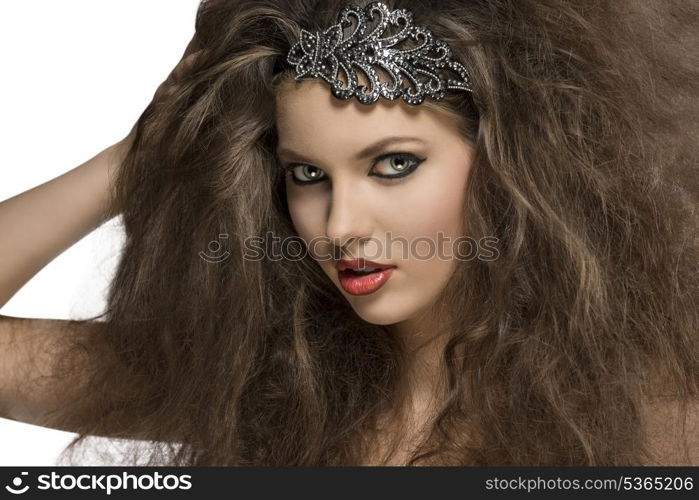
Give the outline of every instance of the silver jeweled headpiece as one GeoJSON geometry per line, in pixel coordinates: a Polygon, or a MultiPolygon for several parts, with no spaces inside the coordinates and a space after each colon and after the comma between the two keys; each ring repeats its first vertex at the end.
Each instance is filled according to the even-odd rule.
{"type": "Polygon", "coordinates": [[[296,80],[309,77],[320,77],[332,85],[332,95],[341,99],[348,99],[354,96],[363,104],[375,103],[380,95],[392,101],[401,96],[408,104],[419,104],[428,96],[438,100],[443,97],[447,89],[472,91],[468,73],[464,66],[453,59],[451,50],[445,42],[436,38],[428,28],[413,25],[413,14],[405,9],[389,10],[386,4],[378,1],[368,5],[363,11],[357,5],[349,5],[342,9],[338,23],[325,30],[312,33],[302,29],[300,39],[287,53],[287,62],[296,68],[296,80]],[[352,66],[360,68],[369,78],[371,86],[358,85],[358,78],[352,66]],[[357,19],[357,27],[349,37],[344,38],[344,28],[351,26],[350,15],[357,19]],[[373,65],[378,66],[390,76],[393,82],[379,82],[379,76],[373,65]],[[389,25],[401,28],[399,33],[384,38],[380,37],[389,25]],[[395,46],[407,39],[418,43],[411,48],[400,49],[395,46]],[[368,34],[367,31],[375,13],[379,13],[379,22],[368,34]],[[442,77],[438,71],[451,71],[459,77],[455,79],[442,77]],[[341,69],[347,77],[347,85],[337,77],[341,69]],[[408,86],[404,85],[404,80],[408,80],[408,86]]]}

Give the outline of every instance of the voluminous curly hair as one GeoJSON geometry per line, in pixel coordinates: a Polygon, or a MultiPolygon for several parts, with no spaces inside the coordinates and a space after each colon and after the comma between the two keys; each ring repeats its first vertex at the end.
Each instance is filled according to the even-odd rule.
{"type": "MultiPolygon", "coordinates": [[[[448,372],[448,398],[409,464],[520,465],[636,465],[653,461],[646,433],[645,402],[664,395],[684,404],[696,401],[698,384],[696,198],[695,155],[696,151],[697,5],[682,1],[553,0],[388,1],[389,8],[407,8],[449,46],[471,73],[473,92],[426,104],[460,117],[462,132],[476,147],[463,216],[471,237],[497,236],[500,243],[497,261],[462,261],[439,299],[453,317],[442,361],[448,372]]],[[[167,98],[147,108],[139,120],[134,142],[119,172],[116,186],[127,238],[98,330],[76,335],[64,355],[63,373],[73,388],[71,420],[80,422],[80,434],[66,451],[77,451],[93,434],[142,439],[148,444],[120,458],[150,464],[199,465],[347,465],[360,464],[370,450],[381,412],[404,398],[399,381],[406,360],[388,328],[361,320],[312,259],[255,261],[243,258],[245,237],[295,236],[275,158],[275,95],[283,78],[273,73],[303,28],[314,31],[334,24],[343,0],[216,1],[203,4],[196,28],[204,52],[167,98]],[[213,265],[198,256],[208,241],[227,233],[229,258],[213,265]]]]}

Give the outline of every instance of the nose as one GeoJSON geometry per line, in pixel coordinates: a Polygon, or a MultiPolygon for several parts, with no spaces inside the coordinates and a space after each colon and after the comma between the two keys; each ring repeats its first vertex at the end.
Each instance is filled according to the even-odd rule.
{"type": "Polygon", "coordinates": [[[360,240],[370,237],[373,231],[372,222],[373,218],[366,200],[350,182],[335,182],[332,188],[332,194],[326,229],[326,235],[335,247],[344,247],[351,244],[355,240],[360,240]]]}

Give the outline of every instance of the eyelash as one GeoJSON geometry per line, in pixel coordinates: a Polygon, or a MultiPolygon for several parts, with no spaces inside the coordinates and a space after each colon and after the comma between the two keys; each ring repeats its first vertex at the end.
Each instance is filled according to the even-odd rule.
{"type": "MultiPolygon", "coordinates": [[[[420,164],[426,159],[424,158],[419,158],[411,153],[401,152],[383,154],[375,159],[372,165],[372,169],[381,161],[391,158],[397,158],[411,161],[413,164],[405,170],[396,175],[369,174],[369,175],[385,179],[393,179],[405,177],[415,171],[420,164]]],[[[293,182],[298,185],[306,185],[318,183],[327,179],[327,175],[323,172],[324,176],[318,179],[310,181],[300,181],[294,176],[293,171],[296,168],[302,166],[310,166],[310,165],[298,163],[290,164],[283,167],[283,170],[291,176],[293,182]]]]}

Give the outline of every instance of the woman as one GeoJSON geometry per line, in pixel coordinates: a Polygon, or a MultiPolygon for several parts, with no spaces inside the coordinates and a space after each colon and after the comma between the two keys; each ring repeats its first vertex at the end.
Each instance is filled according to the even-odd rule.
{"type": "MultiPolygon", "coordinates": [[[[97,193],[81,228],[120,212],[127,239],[102,319],[50,324],[60,335],[40,336],[41,323],[5,318],[3,334],[12,340],[3,374],[5,415],[79,433],[72,451],[98,435],[149,440],[146,458],[151,464],[252,465],[460,464],[465,465],[584,465],[697,464],[697,381],[696,244],[692,237],[695,188],[690,183],[692,113],[671,97],[694,96],[695,67],[673,52],[681,45],[644,28],[663,22],[663,33],[676,33],[698,14],[688,3],[653,6],[608,2],[387,2],[385,10],[408,10],[412,17],[389,27],[389,36],[414,23],[450,46],[453,73],[446,92],[412,98],[369,95],[359,86],[344,100],[333,86],[328,40],[347,1],[245,2],[211,0],[201,6],[196,35],[173,79],[162,86],[127,138],[101,156],[97,193]],[[24,351],[46,358],[54,377],[23,385],[24,351]],[[449,241],[444,259],[411,243],[449,241]],[[268,235],[287,243],[282,258],[272,258],[268,235]],[[215,258],[203,248],[213,240],[228,253],[215,258]],[[476,244],[466,259],[455,241],[476,244]],[[306,251],[292,259],[290,240],[306,251]],[[320,65],[303,65],[304,53],[320,65]]],[[[31,266],[19,252],[7,251],[3,298],[11,296],[31,266]]],[[[2,224],[17,224],[27,197],[4,202],[2,224]]],[[[356,84],[376,89],[369,75],[358,71],[356,84]]],[[[350,88],[352,73],[336,77],[350,88]]]]}

